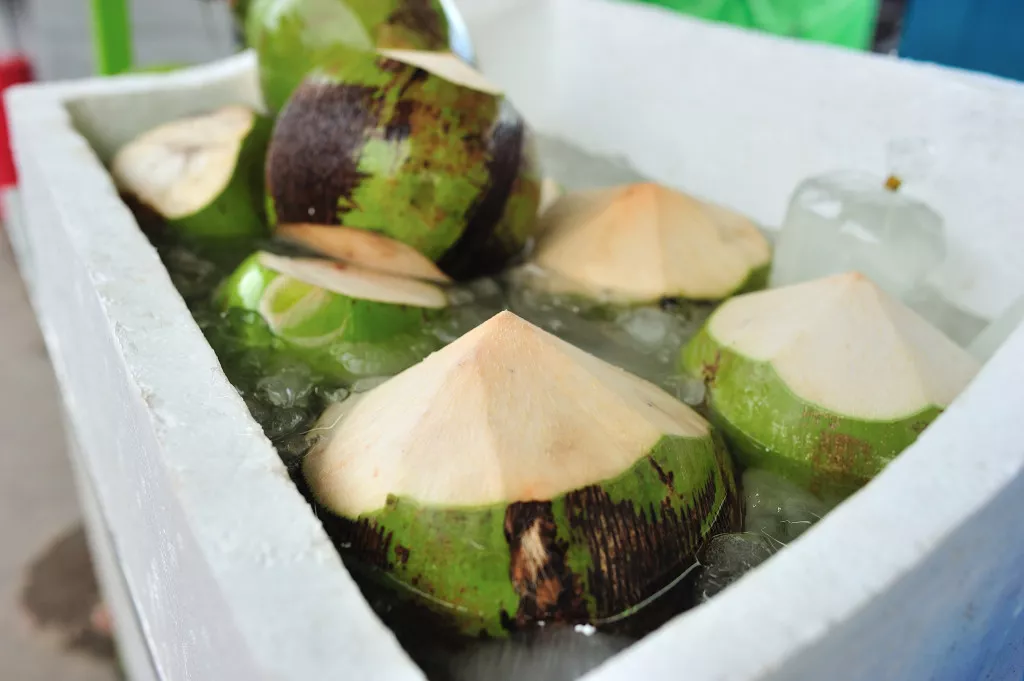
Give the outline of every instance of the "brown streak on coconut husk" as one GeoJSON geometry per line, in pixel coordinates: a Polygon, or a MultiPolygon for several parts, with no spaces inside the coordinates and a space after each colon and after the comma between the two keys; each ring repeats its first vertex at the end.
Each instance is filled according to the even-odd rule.
{"type": "Polygon", "coordinates": [[[494,230],[501,222],[506,206],[515,186],[524,157],[526,131],[523,119],[504,99],[501,104],[503,109],[491,133],[487,148],[489,158],[487,167],[490,184],[467,213],[467,226],[461,237],[448,250],[438,262],[440,268],[455,279],[465,279],[492,274],[501,269],[507,260],[508,254],[494,235],[494,230]]]}
{"type": "Polygon", "coordinates": [[[702,363],[702,378],[706,386],[711,387],[714,385],[719,371],[722,359],[721,351],[716,351],[714,361],[710,363],[702,363]]]}
{"type": "Polygon", "coordinates": [[[572,574],[566,562],[567,542],[557,540],[557,529],[551,502],[516,502],[507,507],[504,525],[505,536],[510,552],[510,576],[514,589],[521,598],[515,618],[506,624],[515,629],[521,629],[541,621],[576,623],[586,622],[589,618],[586,606],[582,598],[582,586],[577,576],[572,574]]]}
{"type": "Polygon", "coordinates": [[[658,463],[656,459],[652,456],[648,456],[648,461],[655,470],[655,471],[663,485],[676,494],[673,483],[674,479],[674,474],[670,472],[666,472],[658,463]]]}
{"type": "MultiPolygon", "coordinates": [[[[391,571],[394,567],[390,556],[393,533],[382,528],[375,522],[368,519],[353,521],[338,516],[325,509],[320,508],[317,512],[327,533],[341,554],[353,556],[364,565],[384,571],[391,571]]],[[[395,555],[404,547],[398,546],[395,555]]],[[[404,556],[408,559],[408,550],[404,556]]]]}
{"type": "Polygon", "coordinates": [[[427,41],[427,44],[419,49],[427,49],[439,50],[447,48],[447,32],[443,15],[439,9],[434,7],[431,0],[406,0],[387,18],[387,24],[406,29],[427,41]]]}
{"type": "Polygon", "coordinates": [[[691,565],[704,540],[699,531],[703,521],[712,510],[717,492],[716,480],[712,478],[697,495],[695,504],[686,518],[673,506],[668,498],[657,508],[639,509],[629,501],[614,502],[602,488],[593,486],[569,493],[566,502],[570,526],[574,536],[587,543],[593,566],[587,573],[590,594],[594,597],[597,620],[612,618],[636,606],[668,585],[691,565]]]}
{"type": "Polygon", "coordinates": [[[871,445],[862,439],[847,434],[829,431],[822,431],[819,437],[811,461],[812,476],[810,483],[811,492],[817,494],[840,478],[850,481],[852,488],[867,482],[867,478],[856,471],[863,470],[864,462],[869,462],[873,459],[871,445]]]}
{"type": "Polygon", "coordinates": [[[412,132],[411,120],[413,112],[416,106],[416,102],[409,100],[401,100],[396,105],[394,113],[387,123],[384,133],[385,139],[392,142],[399,142],[408,138],[412,132]]]}
{"type": "Polygon", "coordinates": [[[339,224],[339,198],[349,197],[367,176],[358,169],[359,157],[355,152],[363,147],[366,131],[377,126],[380,115],[379,89],[373,87],[320,83],[307,80],[296,91],[278,120],[266,164],[267,185],[273,197],[278,224],[298,222],[329,225],[339,224]],[[308,149],[318,149],[318,154],[308,154],[308,149]]]}

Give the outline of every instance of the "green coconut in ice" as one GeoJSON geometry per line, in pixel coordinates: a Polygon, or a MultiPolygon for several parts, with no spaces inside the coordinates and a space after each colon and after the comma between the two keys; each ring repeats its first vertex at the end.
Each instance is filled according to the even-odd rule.
{"type": "MultiPolygon", "coordinates": [[[[335,225],[376,232],[416,249],[456,280],[494,273],[522,251],[536,228],[541,186],[531,139],[525,123],[498,90],[474,70],[450,54],[404,51],[382,51],[330,62],[303,82],[276,123],[267,158],[268,210],[272,223],[335,225]]],[[[336,238],[348,238],[340,230],[336,238]]]]}
{"type": "Polygon", "coordinates": [[[112,162],[111,171],[116,183],[129,200],[155,215],[178,239],[203,247],[267,235],[267,225],[264,210],[264,160],[272,123],[247,107],[232,105],[201,115],[174,120],[143,133],[119,149],[112,162]]]}
{"type": "Polygon", "coordinates": [[[737,457],[747,466],[770,470],[831,501],[841,500],[868,482],[927,428],[965,387],[979,369],[977,361],[922,318],[859,273],[851,273],[737,297],[723,304],[682,352],[683,366],[707,384],[707,404],[714,423],[724,431],[737,457]]]}
{"type": "Polygon", "coordinates": [[[708,537],[740,528],[742,509],[730,459],[706,421],[662,390],[564,342],[505,311],[379,387],[329,408],[311,431],[311,448],[304,461],[303,474],[329,532],[346,557],[370,567],[401,595],[435,612],[449,627],[466,634],[499,636],[542,623],[605,623],[629,617],[686,572],[708,537]]]}
{"type": "Polygon", "coordinates": [[[425,282],[362,269],[343,263],[318,259],[285,257],[265,252],[257,252],[251,256],[222,284],[217,293],[217,301],[222,309],[236,308],[258,313],[272,334],[329,373],[356,375],[375,372],[361,371],[351,363],[372,362],[377,354],[394,350],[402,357],[411,356],[406,365],[414,363],[437,347],[437,343],[426,343],[420,332],[426,323],[442,314],[448,303],[445,292],[438,286],[425,282]]]}
{"type": "MultiPolygon", "coordinates": [[[[267,106],[273,112],[279,111],[308,72],[326,60],[355,51],[370,51],[381,48],[446,51],[450,48],[449,21],[440,0],[252,0],[246,12],[245,27],[247,44],[256,50],[261,84],[267,106]]],[[[468,60],[471,55],[461,54],[468,60]]]]}
{"type": "Polygon", "coordinates": [[[765,237],[753,222],[738,213],[655,183],[637,184],[571,193],[558,198],[542,216],[539,239],[530,261],[548,275],[534,281],[552,293],[629,306],[654,304],[664,300],[719,301],[741,292],[765,287],[772,253],[765,237]]]}

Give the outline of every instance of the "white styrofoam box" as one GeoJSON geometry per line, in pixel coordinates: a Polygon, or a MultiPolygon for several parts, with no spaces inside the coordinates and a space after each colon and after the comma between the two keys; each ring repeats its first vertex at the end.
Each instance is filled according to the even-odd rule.
{"type": "MultiPolygon", "coordinates": [[[[251,53],[185,72],[17,88],[9,97],[24,219],[15,239],[55,363],[77,440],[81,467],[92,483],[160,678],[179,680],[423,678],[360,596],[317,522],[238,398],[101,165],[119,145],[153,124],[224,103],[259,101],[251,53]]],[[[639,7],[587,0],[466,0],[462,5],[483,70],[504,86],[536,129],[600,152],[624,155],[645,175],[738,207],[767,225],[780,222],[790,191],[806,175],[840,166],[882,170],[885,143],[896,136],[926,135],[939,147],[943,162],[919,192],[945,214],[958,258],[949,271],[948,293],[969,310],[991,317],[1024,288],[1024,272],[1018,264],[1024,217],[1024,87],[997,79],[741,32],[639,7]]],[[[587,676],[594,681],[647,679],[742,680],[1020,679],[1024,658],[1024,537],[1016,528],[1024,510],[1024,444],[1016,429],[1024,408],[1024,331],[1019,329],[954,405],[884,473],[788,548],[705,606],[689,611],[587,676]]]]}

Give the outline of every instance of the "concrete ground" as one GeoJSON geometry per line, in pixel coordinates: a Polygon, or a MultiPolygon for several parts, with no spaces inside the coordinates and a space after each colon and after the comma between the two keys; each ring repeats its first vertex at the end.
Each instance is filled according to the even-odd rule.
{"type": "Polygon", "coordinates": [[[97,598],[85,547],[78,529],[79,511],[66,453],[56,386],[46,351],[18,275],[6,237],[0,232],[0,465],[0,681],[110,681],[118,677],[109,650],[89,639],[87,622],[97,598]]]}
{"type": "MultiPolygon", "coordinates": [[[[0,228],[0,681],[112,681],[119,676],[110,640],[97,632],[104,623],[97,621],[99,599],[79,521],[78,504],[66,453],[54,377],[6,237],[0,228]]],[[[198,63],[225,55],[233,51],[229,18],[223,2],[198,0],[132,0],[136,60],[140,66],[173,62],[198,63]]],[[[80,0],[30,0],[27,14],[19,26],[17,42],[8,22],[0,21],[0,53],[20,44],[31,56],[39,80],[79,78],[93,74],[88,3],[80,0]]]]}

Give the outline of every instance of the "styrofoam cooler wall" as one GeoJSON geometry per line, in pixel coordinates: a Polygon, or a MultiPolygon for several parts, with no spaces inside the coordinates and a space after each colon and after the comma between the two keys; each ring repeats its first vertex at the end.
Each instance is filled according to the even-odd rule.
{"type": "MultiPolygon", "coordinates": [[[[385,628],[374,618],[212,354],[86,141],[71,129],[72,116],[103,158],[139,131],[165,120],[230,101],[256,100],[251,54],[189,72],[17,89],[10,97],[24,213],[17,241],[76,432],[81,466],[90,478],[159,674],[166,679],[422,678],[385,628]]],[[[993,79],[744,33],[648,9],[588,0],[464,0],[463,5],[483,69],[505,87],[536,128],[599,151],[625,155],[646,175],[738,207],[768,225],[779,223],[789,192],[801,177],[834,167],[865,166],[884,172],[884,145],[893,136],[926,135],[940,148],[941,167],[919,191],[946,215],[955,245],[947,292],[963,306],[990,317],[1024,288],[1019,241],[1024,218],[1024,87],[993,79]]],[[[1024,510],[1024,445],[1015,430],[1024,408],[1024,334],[1018,332],[946,414],[876,480],[799,540],[707,605],[687,613],[591,674],[590,679],[893,679],[1018,679],[1024,660],[1024,536],[1016,528],[1024,510]]]]}

